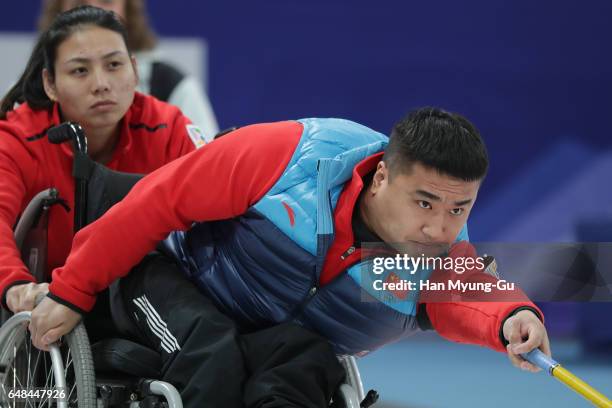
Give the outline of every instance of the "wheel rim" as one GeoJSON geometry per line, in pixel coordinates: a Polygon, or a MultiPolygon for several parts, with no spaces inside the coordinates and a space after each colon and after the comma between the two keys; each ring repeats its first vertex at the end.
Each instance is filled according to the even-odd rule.
{"type": "MultiPolygon", "coordinates": [[[[36,399],[9,398],[9,390],[55,390],[55,385],[50,354],[39,350],[33,346],[27,329],[24,325],[16,328],[10,338],[5,342],[4,353],[2,360],[2,369],[0,386],[0,401],[9,407],[16,408],[57,407],[57,399],[52,399],[50,393],[42,393],[43,397],[36,399]]],[[[70,349],[66,344],[60,342],[60,348],[66,382],[66,392],[68,396],[68,407],[78,407],[75,366],[70,349]]]]}

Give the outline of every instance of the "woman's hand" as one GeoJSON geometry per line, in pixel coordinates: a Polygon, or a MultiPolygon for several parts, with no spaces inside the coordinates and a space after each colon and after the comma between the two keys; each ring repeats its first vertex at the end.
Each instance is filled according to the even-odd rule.
{"type": "Polygon", "coordinates": [[[13,286],[6,292],[6,302],[9,309],[14,313],[33,310],[35,306],[35,300],[38,294],[46,295],[48,292],[48,283],[42,283],[38,284],[34,283],[29,283],[27,284],[21,284],[13,286]]]}

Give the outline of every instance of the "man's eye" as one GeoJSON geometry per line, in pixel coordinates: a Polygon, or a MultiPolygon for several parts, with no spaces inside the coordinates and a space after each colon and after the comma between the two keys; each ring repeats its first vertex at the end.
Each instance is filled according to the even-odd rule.
{"type": "Polygon", "coordinates": [[[464,210],[463,208],[455,208],[450,211],[451,214],[455,216],[459,216],[459,215],[463,214],[464,210]]]}
{"type": "Polygon", "coordinates": [[[427,209],[431,209],[431,206],[429,202],[423,200],[419,200],[418,202],[417,200],[418,205],[422,208],[427,209]]]}
{"type": "Polygon", "coordinates": [[[115,69],[121,66],[122,64],[121,62],[117,61],[113,61],[109,63],[109,67],[112,69],[115,69]]]}

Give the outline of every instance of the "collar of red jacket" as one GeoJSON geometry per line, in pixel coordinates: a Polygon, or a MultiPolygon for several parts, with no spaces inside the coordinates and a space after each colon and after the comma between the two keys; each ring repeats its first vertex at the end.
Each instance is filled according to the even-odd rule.
{"type": "Polygon", "coordinates": [[[348,267],[356,262],[360,256],[360,251],[355,251],[349,256],[342,260],[342,256],[354,243],[354,235],[352,229],[352,216],[354,209],[363,187],[363,177],[375,169],[385,153],[381,152],[365,158],[354,167],[351,180],[346,183],[342,193],[338,200],[334,213],[335,239],[326,256],[324,264],[319,281],[320,285],[324,285],[332,280],[348,267]]]}

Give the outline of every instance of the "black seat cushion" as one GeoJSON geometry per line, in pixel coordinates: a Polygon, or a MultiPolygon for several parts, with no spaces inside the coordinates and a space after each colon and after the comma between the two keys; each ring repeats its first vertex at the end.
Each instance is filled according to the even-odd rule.
{"type": "Polygon", "coordinates": [[[107,373],[114,373],[119,372],[139,377],[152,378],[161,378],[161,360],[158,353],[144,346],[125,339],[106,339],[95,343],[92,347],[92,353],[96,372],[107,373]]]}

